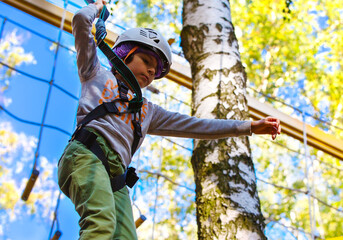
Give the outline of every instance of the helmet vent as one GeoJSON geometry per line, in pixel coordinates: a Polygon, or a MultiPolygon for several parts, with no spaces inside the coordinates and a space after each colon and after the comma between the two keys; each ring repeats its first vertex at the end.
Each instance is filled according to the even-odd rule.
{"type": "Polygon", "coordinates": [[[155,39],[154,41],[157,45],[160,41],[159,39],[155,39]]]}
{"type": "Polygon", "coordinates": [[[148,37],[146,31],[142,30],[140,30],[140,35],[142,35],[144,37],[148,37]]]}

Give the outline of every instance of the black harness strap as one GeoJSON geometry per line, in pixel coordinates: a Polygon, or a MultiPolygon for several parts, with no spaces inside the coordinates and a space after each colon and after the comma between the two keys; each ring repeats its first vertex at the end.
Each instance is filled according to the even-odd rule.
{"type": "MultiPolygon", "coordinates": [[[[77,128],[72,137],[71,140],[73,140],[78,131],[79,131],[91,121],[95,119],[101,118],[110,113],[113,114],[120,115],[124,113],[130,113],[128,112],[119,112],[119,111],[115,104],[117,101],[128,102],[127,94],[128,90],[127,86],[125,84],[118,80],[119,88],[119,93],[120,99],[117,99],[111,102],[106,102],[98,106],[85,116],[78,125],[77,128]]],[[[133,113],[133,117],[132,122],[134,129],[134,137],[131,149],[131,155],[133,156],[135,152],[137,149],[141,136],[142,138],[141,125],[141,112],[139,109],[138,114],[138,121],[137,119],[136,112],[133,113]]]]}
{"type": "Polygon", "coordinates": [[[96,142],[97,135],[91,132],[84,128],[81,128],[74,136],[74,140],[76,140],[82,143],[83,144],[99,158],[104,166],[110,178],[111,186],[113,192],[115,192],[121,189],[126,185],[132,188],[139,178],[135,172],[134,168],[130,167],[124,172],[126,173],[111,178],[110,174],[110,170],[109,166],[108,161],[103,151],[97,141],[96,142]]]}
{"type": "Polygon", "coordinates": [[[89,131],[84,128],[79,129],[74,136],[74,139],[82,143],[100,159],[105,168],[108,174],[109,172],[110,174],[110,169],[107,158],[106,157],[103,151],[97,141],[96,142],[97,135],[89,131]]]}
{"type": "Polygon", "coordinates": [[[106,102],[98,106],[89,113],[83,119],[78,125],[78,129],[79,127],[81,128],[87,124],[91,121],[98,118],[102,117],[109,113],[114,113],[112,114],[120,115],[120,113],[118,109],[115,104],[116,101],[111,101],[113,102],[106,102]]]}
{"type": "MultiPolygon", "coordinates": [[[[118,80],[119,88],[119,94],[120,98],[115,100],[111,102],[106,102],[100,105],[95,108],[82,119],[77,128],[73,134],[70,141],[76,140],[82,143],[100,159],[106,170],[110,178],[112,190],[113,192],[117,191],[121,189],[126,185],[132,188],[133,185],[137,182],[139,178],[135,173],[135,169],[131,167],[127,169],[125,173],[121,175],[111,178],[109,165],[108,160],[96,139],[97,139],[97,135],[91,132],[84,128],[89,122],[95,119],[100,118],[110,113],[118,115],[131,112],[120,112],[115,104],[117,101],[128,102],[127,94],[128,92],[128,88],[125,84],[118,80]]],[[[138,122],[136,119],[136,112],[133,113],[132,123],[134,127],[134,138],[131,149],[131,154],[134,154],[138,146],[141,137],[142,137],[140,121],[141,123],[141,113],[139,110],[138,122]]]]}

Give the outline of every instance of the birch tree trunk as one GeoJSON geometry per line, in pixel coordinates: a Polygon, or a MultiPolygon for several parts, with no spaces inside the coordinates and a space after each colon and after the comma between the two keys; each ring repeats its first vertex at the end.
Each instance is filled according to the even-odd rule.
{"type": "MultiPolygon", "coordinates": [[[[238,44],[231,21],[230,4],[228,0],[184,0],[183,13],[183,29],[181,33],[182,46],[186,59],[190,62],[193,81],[193,115],[202,118],[218,118],[243,120],[248,118],[248,110],[246,98],[246,75],[240,59],[238,44]]],[[[207,141],[195,140],[192,162],[195,177],[198,232],[198,240],[221,239],[266,239],[263,232],[264,228],[264,220],[260,208],[260,204],[256,188],[256,180],[248,137],[236,137],[226,139],[207,141]]]]}

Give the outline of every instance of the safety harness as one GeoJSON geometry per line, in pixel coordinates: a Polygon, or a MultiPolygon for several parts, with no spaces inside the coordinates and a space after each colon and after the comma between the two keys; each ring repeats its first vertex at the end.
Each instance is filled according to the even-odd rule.
{"type": "Polygon", "coordinates": [[[131,155],[133,156],[138,146],[141,136],[142,138],[141,125],[141,109],[143,102],[141,90],[137,80],[132,72],[126,65],[108,45],[104,40],[107,34],[104,22],[109,15],[105,5],[96,24],[96,38],[98,47],[105,55],[112,64],[118,73],[124,78],[124,82],[117,80],[119,92],[119,99],[116,99],[111,102],[105,102],[95,108],[89,113],[82,120],[78,125],[70,140],[71,141],[76,140],[82,143],[100,159],[106,170],[110,178],[112,190],[114,192],[120,190],[126,185],[132,188],[139,178],[135,172],[135,168],[129,167],[124,174],[111,178],[109,165],[106,157],[98,142],[96,141],[97,135],[84,128],[90,121],[103,117],[108,114],[114,114],[119,116],[125,114],[133,113],[133,117],[132,121],[134,138],[131,149],[131,155]],[[116,106],[116,101],[127,102],[128,104],[128,110],[126,111],[120,112],[116,106]],[[127,96],[129,89],[133,92],[134,96],[130,101],[127,96]]]}

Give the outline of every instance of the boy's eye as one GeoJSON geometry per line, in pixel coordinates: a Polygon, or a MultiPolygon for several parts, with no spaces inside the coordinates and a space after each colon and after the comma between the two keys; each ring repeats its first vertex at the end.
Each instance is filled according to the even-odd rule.
{"type": "Polygon", "coordinates": [[[143,55],[142,60],[144,63],[145,64],[150,67],[151,67],[155,67],[155,69],[156,72],[157,70],[157,65],[156,68],[154,65],[153,61],[149,58],[144,56],[143,55]]]}

